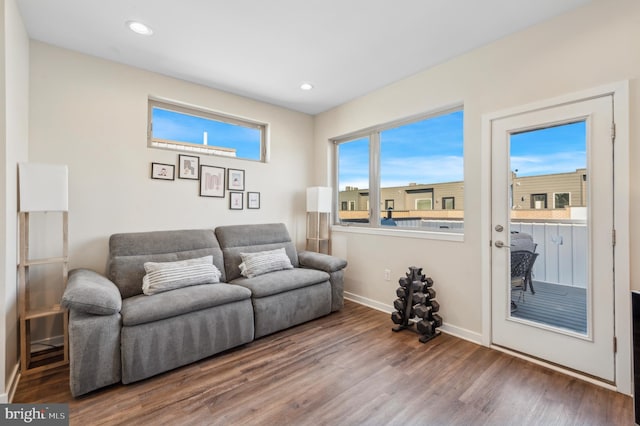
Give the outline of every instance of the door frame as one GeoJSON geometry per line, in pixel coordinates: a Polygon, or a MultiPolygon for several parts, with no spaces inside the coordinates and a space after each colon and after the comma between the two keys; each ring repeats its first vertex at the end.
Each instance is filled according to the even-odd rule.
{"type": "Polygon", "coordinates": [[[482,337],[481,342],[485,346],[501,350],[562,372],[620,392],[628,395],[632,393],[630,288],[629,219],[630,188],[629,165],[629,81],[622,81],[585,90],[482,115],[481,158],[481,199],[487,201],[482,203],[480,212],[481,232],[482,337]],[[614,280],[615,284],[614,301],[615,316],[614,321],[614,332],[617,339],[617,351],[614,356],[615,368],[615,385],[611,385],[580,373],[534,358],[492,345],[491,272],[491,151],[492,137],[491,130],[493,121],[528,112],[580,101],[609,94],[613,95],[615,128],[614,159],[614,224],[616,231],[616,239],[614,263],[614,280]]]}

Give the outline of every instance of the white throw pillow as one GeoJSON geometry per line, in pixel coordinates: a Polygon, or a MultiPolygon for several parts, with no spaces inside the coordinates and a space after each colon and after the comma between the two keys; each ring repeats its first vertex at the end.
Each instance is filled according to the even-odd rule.
{"type": "Polygon", "coordinates": [[[293,266],[284,248],[274,250],[251,253],[240,253],[243,262],[239,266],[242,275],[249,278],[275,271],[289,269],[293,269],[293,266]]]}
{"type": "Polygon", "coordinates": [[[143,278],[143,282],[142,289],[144,294],[151,295],[179,288],[201,284],[216,283],[220,281],[221,273],[218,268],[214,265],[212,256],[206,256],[201,258],[190,259],[172,262],[145,262],[144,267],[147,274],[143,278]]]}

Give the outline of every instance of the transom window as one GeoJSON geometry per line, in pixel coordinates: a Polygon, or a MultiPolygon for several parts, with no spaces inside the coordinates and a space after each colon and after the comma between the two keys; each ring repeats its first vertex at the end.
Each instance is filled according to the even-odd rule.
{"type": "Polygon", "coordinates": [[[265,144],[266,124],[251,121],[195,108],[149,99],[148,104],[148,146],[156,148],[169,149],[199,154],[216,155],[258,161],[265,161],[266,148],[265,144]]]}
{"type": "Polygon", "coordinates": [[[389,226],[428,231],[453,228],[440,226],[442,222],[460,222],[456,229],[461,230],[464,217],[463,202],[453,202],[463,199],[463,110],[457,108],[374,127],[332,140],[335,146],[338,206],[343,206],[345,201],[355,204],[356,210],[347,212],[338,208],[337,223],[344,225],[366,226],[375,228],[389,226]],[[441,208],[436,208],[440,199],[444,204],[441,208]]]}

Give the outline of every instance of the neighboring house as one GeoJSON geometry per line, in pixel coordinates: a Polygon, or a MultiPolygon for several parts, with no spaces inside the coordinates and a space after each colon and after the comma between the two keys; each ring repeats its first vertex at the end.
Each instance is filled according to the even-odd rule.
{"type": "MultiPolygon", "coordinates": [[[[512,173],[511,195],[514,217],[521,219],[562,218],[573,219],[572,208],[586,208],[586,169],[579,169],[574,172],[518,177],[516,173],[512,173]],[[546,214],[538,210],[546,210],[546,214]]],[[[408,217],[426,219],[462,219],[464,214],[464,181],[429,184],[410,183],[406,186],[381,188],[381,211],[386,215],[390,210],[393,217],[408,217]]],[[[346,187],[344,191],[340,191],[338,197],[339,213],[340,219],[364,219],[368,217],[369,203],[369,190],[352,187],[346,187]]]]}

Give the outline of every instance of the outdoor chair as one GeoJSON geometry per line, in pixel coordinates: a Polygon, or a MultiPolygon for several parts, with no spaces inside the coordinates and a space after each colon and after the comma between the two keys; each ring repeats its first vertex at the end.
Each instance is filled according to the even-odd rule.
{"type": "MultiPolygon", "coordinates": [[[[532,273],[532,269],[538,254],[527,250],[511,251],[511,285],[512,289],[520,289],[521,291],[518,301],[525,299],[523,298],[528,286],[532,294],[535,294],[531,277],[532,273]]],[[[511,303],[512,311],[515,310],[516,306],[513,300],[511,303]]]]}

